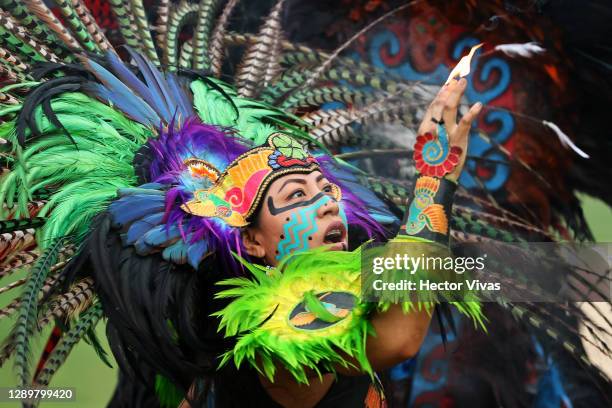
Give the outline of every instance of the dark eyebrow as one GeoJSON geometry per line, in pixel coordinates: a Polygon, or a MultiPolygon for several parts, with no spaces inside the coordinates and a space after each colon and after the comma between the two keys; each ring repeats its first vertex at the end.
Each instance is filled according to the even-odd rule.
{"type": "Polygon", "coordinates": [[[322,174],[320,174],[316,179],[316,181],[317,183],[326,177],[322,174]]]}
{"type": "Polygon", "coordinates": [[[281,186],[278,191],[280,193],[283,188],[288,184],[292,182],[294,182],[302,184],[306,184],[306,181],[303,179],[296,178],[292,178],[285,181],[281,186]]]}

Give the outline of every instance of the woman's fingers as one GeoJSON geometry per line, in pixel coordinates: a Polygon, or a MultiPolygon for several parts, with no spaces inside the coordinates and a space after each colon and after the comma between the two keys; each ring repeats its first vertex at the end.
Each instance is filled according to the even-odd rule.
{"type": "Polygon", "coordinates": [[[446,176],[447,179],[457,181],[461,173],[465,163],[467,155],[468,139],[470,129],[473,121],[482,109],[482,105],[479,101],[471,107],[469,111],[465,114],[459,122],[454,131],[450,136],[450,141],[451,145],[460,147],[462,150],[459,160],[459,162],[453,171],[446,176]]]}
{"type": "Polygon", "coordinates": [[[431,119],[438,120],[442,119],[442,113],[450,90],[450,86],[443,86],[440,90],[432,102],[429,106],[424,116],[423,120],[419,129],[418,134],[422,134],[430,132],[434,134],[436,127],[436,123],[431,119]]]}
{"type": "Polygon", "coordinates": [[[454,132],[452,138],[451,143],[460,147],[465,150],[467,144],[467,140],[471,126],[472,122],[480,112],[482,108],[482,103],[478,102],[472,106],[468,112],[462,117],[454,132]]]}
{"type": "Polygon", "coordinates": [[[482,103],[478,102],[473,105],[468,112],[462,117],[457,126],[457,129],[452,133],[458,137],[455,141],[457,144],[462,145],[462,142],[466,141],[467,137],[470,132],[470,128],[472,125],[472,123],[476,118],[482,109],[482,103]]]}
{"type": "Polygon", "coordinates": [[[448,95],[445,101],[444,111],[442,116],[444,121],[447,125],[447,130],[451,133],[456,125],[457,112],[460,101],[466,88],[467,82],[463,77],[461,80],[451,82],[452,86],[448,95]]]}

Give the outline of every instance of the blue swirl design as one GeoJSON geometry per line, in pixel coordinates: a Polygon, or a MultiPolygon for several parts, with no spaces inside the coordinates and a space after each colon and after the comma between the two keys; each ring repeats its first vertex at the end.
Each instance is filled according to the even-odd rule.
{"type": "MultiPolygon", "coordinates": [[[[483,187],[492,192],[502,188],[510,176],[510,168],[504,163],[506,159],[497,149],[494,145],[506,142],[515,130],[514,120],[509,112],[499,111],[488,111],[482,119],[489,125],[495,125],[496,130],[489,134],[493,144],[480,137],[476,131],[471,131],[468,155],[490,160],[482,162],[491,175],[479,182],[472,174],[483,165],[480,161],[468,160],[466,166],[468,171],[464,171],[459,181],[466,188],[483,187]]],[[[404,62],[396,66],[387,66],[382,58],[384,48],[390,55],[396,55],[400,52],[401,42],[395,33],[387,29],[383,29],[374,35],[370,40],[366,54],[374,66],[384,69],[409,81],[420,81],[427,84],[437,85],[443,83],[450,73],[450,68],[441,63],[433,72],[425,73],[415,71],[408,58],[404,62]]],[[[480,91],[475,89],[472,77],[468,77],[468,84],[465,95],[470,104],[480,101],[484,103],[488,103],[496,99],[508,89],[511,81],[511,69],[507,62],[498,57],[489,57],[480,66],[478,73],[478,79],[480,83],[486,83],[496,74],[498,79],[489,87],[480,91]]],[[[452,57],[457,60],[468,51],[472,46],[481,42],[478,38],[471,36],[465,36],[456,41],[452,49],[452,57]]]]}
{"type": "Polygon", "coordinates": [[[438,137],[435,139],[424,144],[422,153],[424,161],[428,164],[433,166],[441,164],[445,161],[449,154],[449,144],[448,135],[444,126],[439,124],[437,125],[438,137]]]}
{"type": "Polygon", "coordinates": [[[420,73],[413,68],[409,61],[394,67],[390,67],[385,64],[381,57],[383,48],[387,45],[390,55],[398,54],[400,50],[400,41],[395,33],[386,29],[377,33],[369,42],[370,48],[367,52],[371,62],[374,66],[382,68],[410,81],[421,81],[426,83],[435,84],[443,83],[450,73],[450,69],[441,63],[432,73],[420,73]]]}

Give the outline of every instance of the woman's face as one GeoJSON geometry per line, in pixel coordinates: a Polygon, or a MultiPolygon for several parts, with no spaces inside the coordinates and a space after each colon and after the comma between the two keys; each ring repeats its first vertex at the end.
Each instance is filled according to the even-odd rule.
{"type": "Polygon", "coordinates": [[[264,260],[267,265],[275,266],[286,255],[293,252],[329,245],[331,250],[347,250],[348,244],[346,217],[335,197],[337,186],[332,185],[318,170],[307,174],[290,174],[283,176],[271,183],[261,204],[256,225],[247,227],[243,230],[242,239],[248,254],[264,260]]]}

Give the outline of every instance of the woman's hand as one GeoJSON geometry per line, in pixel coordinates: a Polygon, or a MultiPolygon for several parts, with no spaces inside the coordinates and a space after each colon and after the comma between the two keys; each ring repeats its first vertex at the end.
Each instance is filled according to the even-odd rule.
{"type": "Polygon", "coordinates": [[[459,161],[455,168],[444,177],[453,181],[457,181],[461,173],[466,159],[468,144],[468,138],[471,125],[473,121],[482,109],[482,104],[479,102],[473,105],[457,124],[457,113],[460,101],[465,91],[468,82],[463,78],[458,81],[453,79],[447,85],[443,86],[429,107],[419,128],[418,134],[422,135],[426,133],[437,135],[437,130],[438,122],[442,121],[448,135],[450,147],[455,146],[461,148],[461,153],[459,156],[459,161]]]}

